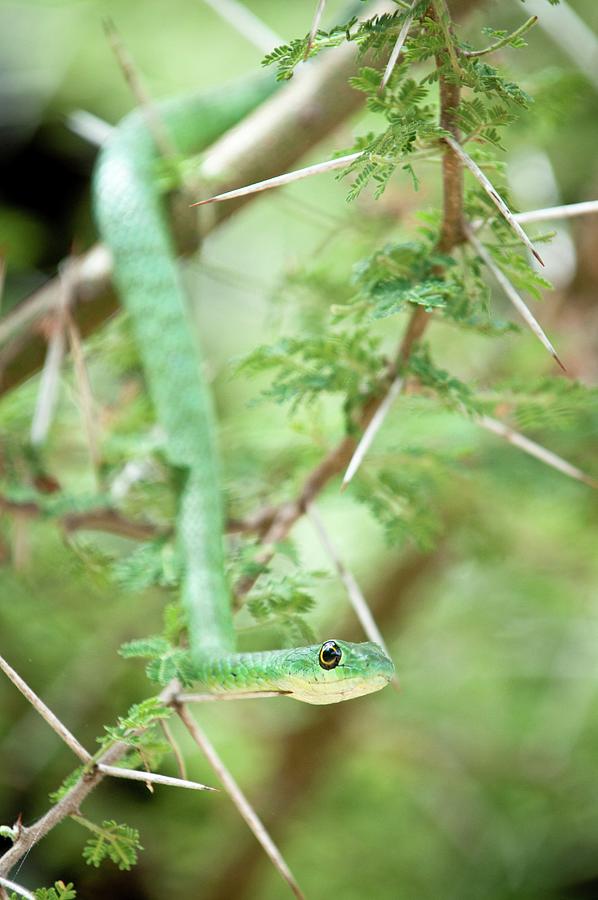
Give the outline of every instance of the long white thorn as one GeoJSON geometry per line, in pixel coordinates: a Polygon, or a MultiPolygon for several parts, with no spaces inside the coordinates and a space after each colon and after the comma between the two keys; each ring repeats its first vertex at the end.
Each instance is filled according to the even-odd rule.
{"type": "Polygon", "coordinates": [[[193,790],[218,792],[218,789],[196,782],[185,779],[139,770],[133,770],[125,768],[98,763],[97,768],[106,775],[114,777],[154,784],[159,784],[168,786],[179,787],[193,790]]]}
{"type": "Polygon", "coordinates": [[[196,202],[191,206],[199,206],[215,202],[219,202],[244,196],[282,186],[312,176],[342,168],[359,158],[362,154],[358,152],[309,166],[230,191],[196,202]]]}
{"type": "Polygon", "coordinates": [[[355,450],[345,473],[341,487],[341,491],[346,488],[358,470],[375,437],[383,423],[394,402],[401,392],[404,385],[404,380],[403,376],[397,376],[391,384],[388,391],[365,430],[355,450]]]}
{"type": "Polygon", "coordinates": [[[487,430],[503,438],[515,446],[549,466],[572,478],[587,484],[593,488],[598,490],[598,482],[578,468],[551,451],[521,434],[506,424],[483,414],[473,420],[487,430]]]}
{"type": "MultiPolygon", "coordinates": [[[[400,31],[384,72],[378,92],[382,92],[386,86],[391,76],[400,54],[406,39],[413,20],[413,14],[411,11],[406,18],[400,31]]],[[[414,8],[418,0],[414,0],[410,7],[414,8]]]]}
{"type": "Polygon", "coordinates": [[[598,214],[598,200],[590,200],[576,203],[540,209],[520,213],[513,215],[517,222],[524,223],[570,218],[591,214],[598,214]]]}
{"type": "Polygon", "coordinates": [[[490,181],[477,164],[465,151],[459,142],[450,135],[445,135],[443,139],[461,160],[481,185],[507,222],[519,238],[541,265],[545,265],[542,258],[502,198],[498,193],[490,181]]]}
{"type": "Polygon", "coordinates": [[[468,240],[502,288],[506,295],[530,328],[564,371],[566,370],[555,349],[543,330],[513,285],[496,264],[488,251],[479,240],[470,227],[466,225],[466,233],[468,240]]]}

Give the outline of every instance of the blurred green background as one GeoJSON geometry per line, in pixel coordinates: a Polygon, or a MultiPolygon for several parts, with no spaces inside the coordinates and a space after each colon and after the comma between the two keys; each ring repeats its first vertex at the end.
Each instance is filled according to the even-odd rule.
{"type": "MultiPolygon", "coordinates": [[[[438,539],[422,548],[389,542],[365,508],[332,484],[321,500],[322,515],[376,612],[397,665],[403,688],[329,708],[309,708],[283,700],[209,705],[197,715],[277,840],[308,897],[529,900],[598,898],[598,564],[596,495],[454,415],[406,396],[390,417],[375,447],[375,458],[390,461],[420,446],[449,460],[432,494],[438,539]]],[[[258,69],[260,54],[198,0],[1,2],[0,6],[0,242],[8,267],[2,308],[6,312],[46,280],[72,246],[87,247],[95,237],[89,209],[89,180],[96,150],[66,127],[66,116],[81,108],[114,124],[133,104],[102,32],[101,19],[111,15],[154,97],[220,83],[258,69]]],[[[428,165],[418,194],[406,178],[395,178],[379,204],[367,194],[348,208],[346,184],[326,177],[263,196],[205,242],[202,267],[188,266],[222,421],[221,439],[230,501],[240,512],[293,495],[303,476],[341,432],[341,410],[329,402],[290,419],[283,407],[253,403],[259,384],[231,377],[231,360],[321,314],[332,299],[321,285],[346,279],[354,262],[385,241],[413,235],[417,211],[438,201],[438,171],[428,165]]],[[[0,651],[90,750],[102,728],[151,691],[140,665],[116,655],[121,641],[158,631],[169,588],[136,591],[120,586],[106,557],[128,561],[137,547],[130,541],[98,534],[75,534],[66,542],[53,522],[5,518],[0,529],[0,651]]],[[[16,879],[30,887],[73,880],[82,898],[279,898],[286,890],[224,795],[208,795],[111,781],[103,784],[84,805],[88,818],[121,820],[140,829],[144,849],[133,872],[87,868],[79,855],[86,834],[69,820],[53,831],[23,862],[16,879]]],[[[506,136],[511,193],[523,209],[598,197],[598,56],[592,73],[565,52],[538,26],[526,51],[504,51],[500,59],[538,102],[506,136]]],[[[544,250],[556,288],[536,310],[574,376],[592,385],[598,376],[597,218],[589,217],[558,226],[557,239],[544,250]]],[[[73,758],[9,683],[0,678],[0,823],[31,822],[48,808],[47,796],[73,767],[73,758]]],[[[103,453],[115,477],[125,458],[147,461],[153,439],[126,324],[120,317],[85,344],[98,411],[103,453]]],[[[507,376],[531,377],[552,371],[546,354],[526,331],[493,341],[434,326],[431,341],[440,363],[485,391],[507,376]]],[[[72,496],[95,490],[71,363],[63,370],[58,408],[43,455],[43,466],[72,496]]],[[[302,521],[292,535],[300,569],[327,572],[313,579],[318,606],[309,621],[319,638],[356,631],[346,598],[308,521],[302,521]]],[[[40,380],[37,376],[0,401],[0,466],[3,485],[26,484],[32,475],[25,447],[40,380]]],[[[598,415],[564,410],[558,420],[534,426],[529,435],[596,475],[598,415]]],[[[305,33],[313,13],[313,0],[289,4],[254,1],[250,6],[285,39],[305,33]]],[[[481,26],[516,28],[530,7],[508,2],[480,4],[461,27],[479,47],[481,26]]],[[[130,511],[165,510],[159,479],[131,489],[130,511]]],[[[350,144],[367,127],[363,115],[313,151],[313,161],[350,144]]],[[[179,730],[191,778],[214,784],[213,774],[179,730]]],[[[570,5],[598,35],[598,7],[593,0],[577,0],[570,5]]],[[[324,26],[335,23],[336,2],[327,9],[324,26]]],[[[496,296],[497,310],[509,316],[504,300],[496,296]]],[[[162,771],[177,774],[171,757],[162,771]]],[[[397,340],[394,319],[388,347],[397,340]]]]}

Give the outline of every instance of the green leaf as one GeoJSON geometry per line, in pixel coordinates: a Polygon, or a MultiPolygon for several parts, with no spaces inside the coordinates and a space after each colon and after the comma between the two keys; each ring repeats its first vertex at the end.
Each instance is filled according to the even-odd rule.
{"type": "Polygon", "coordinates": [[[72,883],[65,884],[63,881],[56,881],[53,888],[40,888],[35,890],[34,894],[37,900],[75,900],[77,894],[72,883]]]}
{"type": "Polygon", "coordinates": [[[101,826],[93,826],[94,834],[86,843],[83,852],[83,858],[88,865],[98,868],[104,860],[109,859],[121,870],[130,870],[136,864],[138,851],[143,849],[140,844],[138,829],[122,824],[118,824],[113,820],[104,820],[101,826]]]}

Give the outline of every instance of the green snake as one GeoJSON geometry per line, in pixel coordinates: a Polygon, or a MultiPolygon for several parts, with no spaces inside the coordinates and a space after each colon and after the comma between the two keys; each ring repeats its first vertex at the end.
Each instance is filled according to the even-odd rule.
{"type": "MultiPolygon", "coordinates": [[[[165,434],[168,463],[179,473],[180,490],[176,529],[184,561],[182,599],[186,614],[194,679],[209,692],[281,692],[308,703],[331,703],[373,692],[385,686],[394,674],[393,664],[378,644],[329,640],[317,645],[253,653],[236,653],[230,592],[225,573],[222,502],[219,479],[213,399],[202,372],[202,363],[178,266],[162,189],[157,176],[160,154],[139,110],[124,119],[101,150],[94,177],[94,209],[101,237],[112,253],[115,286],[122,302],[131,315],[137,344],[156,416],[165,434]]],[[[272,81],[262,79],[203,95],[192,95],[160,104],[158,112],[177,152],[183,156],[199,153],[256,107],[274,88],[272,81]]]]}

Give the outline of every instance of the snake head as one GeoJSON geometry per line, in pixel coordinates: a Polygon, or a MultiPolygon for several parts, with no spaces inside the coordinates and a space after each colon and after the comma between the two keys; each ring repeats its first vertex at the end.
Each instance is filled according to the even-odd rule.
{"type": "Polygon", "coordinates": [[[289,650],[285,655],[281,668],[280,687],[296,699],[313,704],[326,704],[354,698],[382,689],[392,679],[395,670],[392,662],[380,646],[372,642],[352,643],[334,639],[330,639],[321,644],[289,650]]]}

